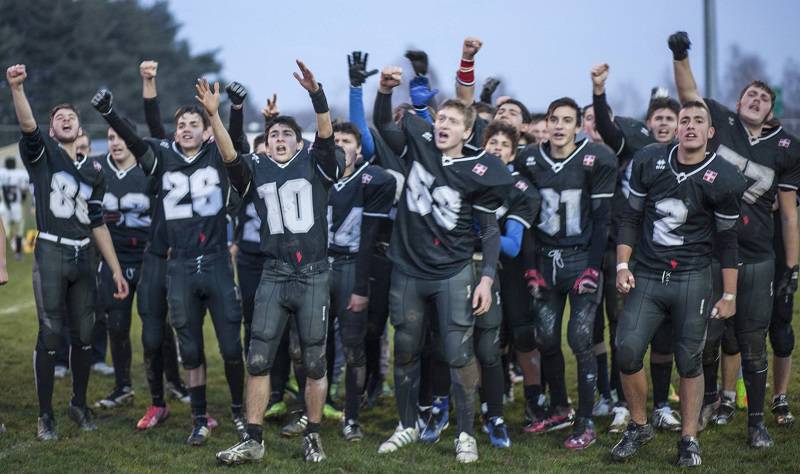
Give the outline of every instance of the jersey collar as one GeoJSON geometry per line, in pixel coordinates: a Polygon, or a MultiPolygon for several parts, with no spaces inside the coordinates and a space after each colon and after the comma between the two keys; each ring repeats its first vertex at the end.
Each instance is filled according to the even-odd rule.
{"type": "Polygon", "coordinates": [[[761,142],[769,139],[778,134],[782,130],[782,126],[779,126],[770,133],[766,135],[762,135],[757,137],[752,136],[749,131],[740,120],[740,123],[745,132],[751,146],[755,146],[761,142]]]}
{"type": "Polygon", "coordinates": [[[566,158],[562,160],[553,161],[546,152],[544,146],[545,143],[540,144],[539,147],[540,153],[545,161],[549,164],[554,173],[560,172],[574,157],[578,155],[588,142],[588,139],[583,139],[578,145],[574,151],[566,158]]]}
{"type": "Polygon", "coordinates": [[[194,155],[190,157],[184,154],[175,141],[172,141],[172,148],[174,152],[181,156],[184,161],[189,164],[193,163],[206,149],[209,142],[207,141],[203,143],[198,151],[194,155]]]}
{"type": "Polygon", "coordinates": [[[341,191],[346,185],[348,183],[360,174],[364,170],[371,164],[368,162],[364,162],[359,168],[355,169],[353,173],[349,176],[334,183],[334,187],[336,191],[341,191]]]}
{"type": "Polygon", "coordinates": [[[477,154],[470,156],[464,156],[456,158],[450,157],[442,153],[441,162],[442,166],[449,166],[453,164],[462,162],[475,160],[480,158],[486,153],[484,149],[481,149],[468,144],[467,144],[461,149],[470,152],[474,152],[477,154]]]}
{"type": "Polygon", "coordinates": [[[283,163],[278,162],[272,158],[269,154],[265,154],[270,161],[280,168],[285,168],[303,151],[304,147],[299,149],[298,150],[290,159],[283,163]]]}
{"type": "Polygon", "coordinates": [[[131,170],[137,166],[136,160],[132,165],[127,168],[123,170],[118,169],[112,158],[110,152],[106,156],[107,163],[118,179],[123,179],[127,174],[131,170]]]}
{"type": "Polygon", "coordinates": [[[716,153],[712,153],[706,152],[706,160],[689,173],[678,172],[673,164],[673,156],[676,161],[677,159],[675,153],[679,145],[674,145],[669,154],[668,161],[670,170],[676,178],[677,182],[679,184],[688,179],[688,178],[706,168],[716,157],[716,153]]]}

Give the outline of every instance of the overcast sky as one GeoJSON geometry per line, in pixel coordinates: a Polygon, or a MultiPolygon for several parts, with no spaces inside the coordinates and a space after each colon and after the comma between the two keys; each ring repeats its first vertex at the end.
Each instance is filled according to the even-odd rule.
{"type": "MultiPolygon", "coordinates": [[[[698,81],[703,89],[702,0],[677,0],[657,2],[614,0],[566,0],[545,2],[530,0],[497,1],[453,0],[386,2],[362,0],[335,2],[305,1],[171,0],[168,5],[182,26],[180,37],[188,39],[194,52],[218,49],[224,77],[245,83],[257,104],[262,104],[276,91],[283,113],[311,107],[307,95],[292,77],[295,58],[302,58],[324,85],[335,116],[346,117],[348,79],[345,55],[356,48],[370,53],[370,69],[397,63],[408,71],[411,65],[401,57],[409,47],[427,50],[441,90],[438,100],[454,94],[453,80],[464,36],[476,35],[485,43],[476,60],[476,74],[480,85],[487,76],[502,76],[504,92],[515,96],[536,110],[543,110],[551,99],[569,94],[582,104],[591,100],[590,67],[601,61],[612,65],[608,85],[609,101],[622,112],[631,113],[630,104],[644,104],[651,87],[671,79],[671,54],[665,45],[668,35],[677,30],[687,30],[693,42],[692,59],[698,81]]],[[[724,71],[732,44],[739,44],[745,52],[758,52],[766,62],[769,79],[778,80],[788,57],[800,58],[800,3],[792,0],[767,1],[723,0],[717,2],[719,70],[724,71]]],[[[376,75],[366,85],[367,109],[371,109],[377,82],[376,75]]]]}

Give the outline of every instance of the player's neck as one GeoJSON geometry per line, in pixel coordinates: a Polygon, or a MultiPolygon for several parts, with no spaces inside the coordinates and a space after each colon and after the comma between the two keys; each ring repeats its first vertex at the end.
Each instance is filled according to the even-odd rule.
{"type": "Polygon", "coordinates": [[[462,152],[464,144],[462,143],[448,149],[440,149],[442,154],[450,158],[459,158],[463,156],[462,152]]]}
{"type": "Polygon", "coordinates": [[[577,146],[574,142],[570,142],[561,147],[557,146],[550,142],[550,154],[552,158],[559,159],[564,159],[570,156],[575,150],[577,146]]]}
{"type": "Polygon", "coordinates": [[[76,161],[78,157],[77,156],[77,149],[75,141],[69,143],[59,142],[60,147],[64,150],[71,159],[71,160],[76,161]]]}
{"type": "Polygon", "coordinates": [[[763,122],[757,125],[752,124],[742,121],[743,124],[749,133],[750,137],[760,137],[763,132],[764,126],[763,122]]]}
{"type": "Polygon", "coordinates": [[[706,147],[699,148],[694,150],[687,150],[679,145],[677,150],[677,154],[676,158],[678,162],[682,165],[691,166],[696,165],[702,162],[706,157],[706,147]]]}
{"type": "Polygon", "coordinates": [[[116,168],[121,171],[127,170],[137,162],[135,158],[132,153],[128,153],[122,161],[117,161],[112,159],[116,168]]]}
{"type": "Polygon", "coordinates": [[[343,173],[343,177],[347,177],[353,174],[355,170],[355,162],[353,162],[346,166],[346,167],[343,173]]]}

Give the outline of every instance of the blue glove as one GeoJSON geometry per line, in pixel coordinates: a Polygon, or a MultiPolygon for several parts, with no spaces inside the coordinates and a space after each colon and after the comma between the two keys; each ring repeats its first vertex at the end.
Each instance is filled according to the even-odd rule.
{"type": "Polygon", "coordinates": [[[428,78],[423,76],[417,76],[411,80],[409,84],[410,92],[409,91],[412,104],[415,108],[421,108],[426,107],[432,98],[439,92],[438,89],[431,89],[430,87],[428,78]]]}

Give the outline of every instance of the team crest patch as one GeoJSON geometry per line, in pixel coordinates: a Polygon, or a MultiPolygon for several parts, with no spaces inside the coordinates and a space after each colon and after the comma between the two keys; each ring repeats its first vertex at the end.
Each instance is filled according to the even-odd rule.
{"type": "Polygon", "coordinates": [[[487,166],[486,166],[482,164],[478,163],[472,168],[472,172],[480,176],[483,176],[488,169],[487,166]]]}
{"type": "Polygon", "coordinates": [[[713,183],[717,177],[718,173],[712,170],[707,170],[704,174],[703,179],[709,183],[713,183]]]}
{"type": "Polygon", "coordinates": [[[432,140],[432,135],[430,132],[426,132],[422,134],[422,138],[429,142],[432,140]]]}
{"type": "Polygon", "coordinates": [[[370,174],[366,174],[366,173],[362,175],[362,184],[366,184],[370,183],[373,178],[370,174]]]}
{"type": "Polygon", "coordinates": [[[528,184],[523,181],[517,181],[514,186],[518,189],[524,192],[525,191],[528,189],[528,184]]]}
{"type": "Polygon", "coordinates": [[[791,144],[791,140],[787,138],[785,138],[780,140],[779,139],[778,145],[783,148],[789,148],[790,144],[791,144]]]}
{"type": "Polygon", "coordinates": [[[583,165],[585,166],[589,166],[589,167],[593,166],[595,161],[596,157],[595,155],[585,155],[583,159],[583,165]]]}
{"type": "Polygon", "coordinates": [[[100,163],[96,161],[93,161],[93,165],[94,169],[98,172],[100,172],[102,171],[102,167],[100,163]]]}

